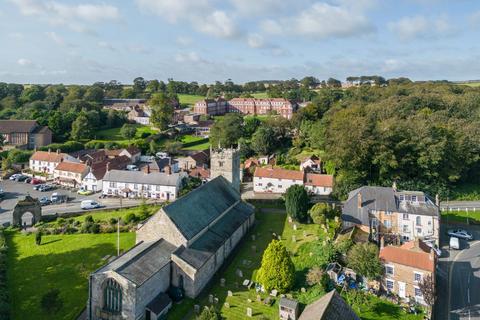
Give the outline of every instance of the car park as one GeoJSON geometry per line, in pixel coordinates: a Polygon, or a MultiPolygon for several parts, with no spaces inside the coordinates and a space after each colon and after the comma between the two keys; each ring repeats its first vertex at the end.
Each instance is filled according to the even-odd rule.
{"type": "Polygon", "coordinates": [[[14,181],[19,182],[23,182],[30,177],[23,175],[21,174],[15,178],[14,181]]]}
{"type": "Polygon", "coordinates": [[[452,237],[458,238],[466,240],[473,240],[473,235],[467,231],[463,229],[451,229],[447,231],[447,234],[452,237]]]}
{"type": "Polygon", "coordinates": [[[30,182],[30,183],[34,185],[43,184],[43,181],[39,179],[35,178],[32,178],[30,182]]]}
{"type": "Polygon", "coordinates": [[[50,199],[52,204],[64,203],[67,202],[68,198],[68,196],[63,194],[60,194],[56,192],[52,193],[52,194],[50,199]]]}
{"type": "Polygon", "coordinates": [[[32,180],[32,178],[26,178],[24,181],[24,183],[30,184],[32,180]]]}
{"type": "Polygon", "coordinates": [[[36,184],[38,185],[34,185],[33,190],[37,190],[37,191],[45,185],[46,184],[36,184]]]}
{"type": "Polygon", "coordinates": [[[85,210],[94,209],[102,207],[99,203],[93,200],[83,200],[81,203],[81,209],[85,210]]]}

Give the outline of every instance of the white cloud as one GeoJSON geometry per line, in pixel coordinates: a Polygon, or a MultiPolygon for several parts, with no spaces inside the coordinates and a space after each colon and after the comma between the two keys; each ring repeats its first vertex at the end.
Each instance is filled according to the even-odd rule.
{"type": "Polygon", "coordinates": [[[17,64],[21,66],[29,66],[33,65],[32,61],[28,59],[24,58],[21,58],[17,60],[17,64]]]}
{"type": "Polygon", "coordinates": [[[247,37],[247,42],[250,47],[255,48],[260,48],[264,46],[265,44],[265,42],[264,37],[257,33],[252,33],[254,34],[249,34],[247,37]]]}
{"type": "Polygon", "coordinates": [[[116,51],[116,49],[113,45],[108,42],[104,41],[99,41],[98,43],[97,41],[97,45],[101,48],[107,49],[112,51],[116,51]]]}
{"type": "Polygon", "coordinates": [[[194,24],[198,30],[206,34],[209,34],[221,38],[232,38],[238,35],[238,31],[231,17],[228,16],[225,11],[217,10],[201,20],[195,20],[194,24]]]}
{"type": "Polygon", "coordinates": [[[58,25],[67,26],[71,29],[77,32],[87,32],[92,33],[90,28],[92,23],[96,23],[119,20],[121,15],[117,7],[105,4],[82,4],[70,5],[55,1],[33,0],[8,0],[16,5],[22,14],[28,16],[37,16],[53,25],[58,25]]]}
{"type": "Polygon", "coordinates": [[[241,14],[246,15],[262,15],[276,13],[287,8],[293,4],[286,1],[270,0],[230,0],[235,9],[241,14]]]}
{"type": "Polygon", "coordinates": [[[178,62],[199,62],[204,60],[200,58],[200,57],[196,52],[192,51],[193,52],[183,53],[179,53],[175,56],[175,60],[178,62]]]}
{"type": "Polygon", "coordinates": [[[177,43],[182,46],[188,46],[192,43],[192,39],[189,37],[179,36],[178,38],[177,36],[176,43],[177,43]]]}
{"type": "Polygon", "coordinates": [[[261,25],[264,31],[273,34],[283,34],[300,35],[315,38],[342,37],[346,37],[370,33],[374,31],[374,27],[365,14],[365,10],[370,7],[371,1],[361,1],[360,3],[350,0],[339,0],[337,4],[332,4],[321,2],[317,2],[297,14],[287,18],[274,20],[264,20],[261,25]]]}
{"type": "Polygon", "coordinates": [[[185,21],[191,24],[194,29],[202,33],[208,34],[220,38],[233,38],[238,36],[239,32],[235,24],[233,16],[229,15],[225,10],[217,10],[210,1],[206,0],[136,0],[137,4],[142,11],[146,13],[152,13],[161,17],[172,23],[179,23],[185,21]]]}
{"type": "Polygon", "coordinates": [[[389,27],[392,32],[396,33],[401,40],[406,41],[418,38],[429,38],[449,36],[455,33],[455,29],[454,29],[446,16],[442,16],[434,18],[428,18],[424,16],[418,15],[419,16],[405,17],[395,22],[389,23],[389,27]]]}
{"type": "Polygon", "coordinates": [[[49,38],[57,44],[62,45],[66,44],[65,43],[64,39],[56,33],[52,31],[44,33],[47,35],[48,39],[49,38]]]}

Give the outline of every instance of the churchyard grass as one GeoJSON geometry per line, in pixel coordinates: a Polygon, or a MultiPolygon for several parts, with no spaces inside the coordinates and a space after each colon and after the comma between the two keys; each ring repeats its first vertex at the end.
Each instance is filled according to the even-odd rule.
{"type": "Polygon", "coordinates": [[[480,224],[480,208],[477,208],[474,212],[473,209],[472,209],[468,211],[459,211],[455,210],[449,211],[442,211],[441,216],[442,214],[442,222],[449,223],[454,222],[459,223],[480,224]]]}
{"type": "MultiPolygon", "coordinates": [[[[268,293],[257,293],[253,286],[250,290],[241,284],[246,279],[255,280],[255,274],[260,266],[263,252],[273,237],[273,233],[281,236],[281,240],[292,255],[292,260],[295,266],[295,284],[290,294],[304,306],[314,301],[326,293],[320,285],[308,286],[305,281],[306,274],[312,266],[324,266],[327,261],[323,253],[324,247],[323,242],[329,235],[319,225],[313,224],[290,223],[285,213],[280,213],[276,209],[275,212],[257,212],[255,226],[239,245],[225,265],[214,278],[212,284],[192,303],[189,299],[187,307],[181,307],[183,304],[175,305],[173,311],[175,316],[168,319],[194,319],[193,305],[198,304],[202,308],[209,305],[209,294],[219,299],[216,307],[225,319],[247,319],[247,308],[252,308],[252,318],[278,319],[278,302],[281,297],[272,298],[274,302],[269,307],[263,303],[268,293]],[[237,276],[237,269],[242,271],[243,277],[237,276]],[[225,278],[225,286],[221,285],[221,278],[225,278]],[[256,301],[259,294],[262,302],[256,301]],[[228,291],[232,292],[234,296],[228,296],[228,291]],[[180,313],[179,308],[186,311],[180,313]],[[296,224],[296,230],[292,226],[296,224]],[[251,236],[255,234],[255,240],[251,236]],[[224,305],[228,302],[228,307],[224,305]],[[256,247],[254,251],[252,246],[256,247]]],[[[368,296],[364,301],[364,305],[356,304],[356,300],[351,299],[355,310],[362,319],[399,319],[418,320],[423,319],[421,315],[408,315],[402,311],[400,307],[382,299],[368,296]]],[[[278,203],[273,208],[279,208],[278,203]]]]}
{"type": "MultiPolygon", "coordinates": [[[[53,235],[43,236],[41,246],[35,245],[35,234],[26,235],[15,231],[7,231],[8,253],[8,269],[7,273],[12,309],[12,319],[27,319],[31,320],[42,319],[74,319],[86,305],[88,293],[88,274],[107,263],[102,257],[116,255],[117,234],[93,234],[53,235]],[[40,303],[42,296],[51,289],[58,289],[63,305],[57,313],[49,313],[42,310],[40,303]]],[[[134,245],[135,239],[135,233],[120,233],[120,244],[121,250],[126,250],[134,245]]]]}

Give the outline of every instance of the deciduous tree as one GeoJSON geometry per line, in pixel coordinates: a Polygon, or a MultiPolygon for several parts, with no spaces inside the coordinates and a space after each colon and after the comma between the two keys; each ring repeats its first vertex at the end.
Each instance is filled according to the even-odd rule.
{"type": "Polygon", "coordinates": [[[287,213],[294,219],[298,221],[305,221],[307,216],[307,212],[309,208],[309,198],[307,193],[305,189],[302,185],[291,185],[287,190],[285,197],[285,204],[287,213]]]}
{"type": "Polygon", "coordinates": [[[379,252],[378,248],[375,244],[369,243],[359,243],[354,245],[349,251],[347,255],[348,266],[352,269],[359,274],[371,279],[374,279],[378,277],[382,274],[383,268],[378,256],[379,252]]]}

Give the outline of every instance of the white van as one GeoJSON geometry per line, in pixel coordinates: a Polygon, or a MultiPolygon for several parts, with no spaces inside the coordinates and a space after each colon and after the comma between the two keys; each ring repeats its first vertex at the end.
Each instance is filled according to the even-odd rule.
{"type": "Polygon", "coordinates": [[[135,165],[127,165],[126,170],[131,171],[139,171],[139,168],[135,165]]]}
{"type": "Polygon", "coordinates": [[[460,250],[460,246],[459,239],[455,237],[450,237],[450,241],[449,243],[450,249],[460,250]]]}
{"type": "Polygon", "coordinates": [[[93,200],[83,200],[81,203],[81,209],[86,210],[98,208],[102,207],[101,206],[99,203],[93,200]]]}

